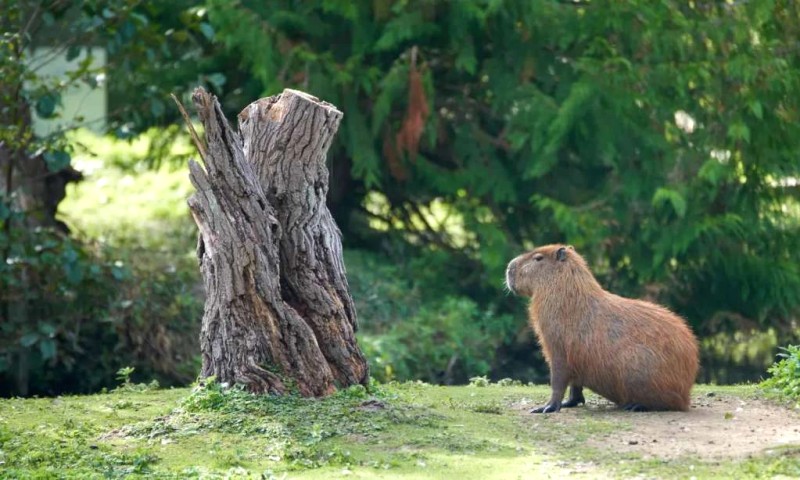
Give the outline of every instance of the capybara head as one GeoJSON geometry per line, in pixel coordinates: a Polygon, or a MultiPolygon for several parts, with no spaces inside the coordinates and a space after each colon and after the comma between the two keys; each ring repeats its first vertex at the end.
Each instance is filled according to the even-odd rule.
{"type": "Polygon", "coordinates": [[[582,257],[570,246],[557,244],[543,246],[521,255],[512,260],[509,264],[506,271],[506,286],[515,294],[527,296],[532,296],[543,288],[552,289],[554,284],[563,282],[566,277],[574,277],[576,273],[580,275],[585,274],[591,275],[582,257]]]}

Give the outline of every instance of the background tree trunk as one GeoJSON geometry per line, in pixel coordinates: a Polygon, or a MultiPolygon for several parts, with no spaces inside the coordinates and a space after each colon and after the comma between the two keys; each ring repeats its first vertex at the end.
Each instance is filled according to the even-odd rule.
{"type": "Polygon", "coordinates": [[[340,234],[325,204],[329,180],[324,158],[343,114],[332,106],[302,92],[286,90],[282,94],[254,102],[239,114],[241,136],[230,128],[215,97],[198,88],[192,97],[206,130],[207,151],[199,145],[206,169],[190,161],[190,177],[197,191],[188,202],[200,232],[197,251],[206,291],[206,302],[201,334],[202,376],[216,376],[219,382],[243,383],[254,392],[284,393],[289,379],[304,396],[326,395],[341,387],[368,382],[368,367],[355,339],[356,313],[348,288],[342,256],[340,234]]]}

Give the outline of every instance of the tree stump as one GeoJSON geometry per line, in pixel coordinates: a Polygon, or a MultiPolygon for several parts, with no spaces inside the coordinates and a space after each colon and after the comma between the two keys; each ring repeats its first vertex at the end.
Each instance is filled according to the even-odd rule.
{"type": "Polygon", "coordinates": [[[338,388],[368,382],[368,365],[356,342],[357,318],[345,275],[340,232],[325,204],[329,178],[324,159],[343,114],[333,106],[304,93],[286,89],[282,94],[253,102],[239,114],[239,133],[232,131],[215,97],[198,88],[192,98],[205,129],[206,148],[197,143],[206,168],[191,160],[190,178],[197,191],[188,202],[199,231],[197,253],[206,291],[206,299],[201,332],[202,376],[215,376],[219,382],[242,383],[252,392],[283,394],[292,382],[303,396],[329,395],[338,388]]]}

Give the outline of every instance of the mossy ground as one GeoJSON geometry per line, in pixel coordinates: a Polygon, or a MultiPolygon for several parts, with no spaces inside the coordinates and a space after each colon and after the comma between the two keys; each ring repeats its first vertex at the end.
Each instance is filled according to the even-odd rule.
{"type": "MultiPolygon", "coordinates": [[[[376,386],[371,393],[355,387],[319,401],[292,397],[260,397],[213,384],[205,388],[158,390],[128,387],[107,394],[38,399],[12,399],[0,401],[0,478],[426,478],[493,479],[582,477],[587,478],[767,478],[800,476],[800,447],[786,446],[743,459],[684,457],[658,460],[603,444],[603,438],[633,427],[637,414],[626,416],[606,408],[573,409],[564,417],[528,415],[526,410],[548,398],[547,386],[484,386],[443,387],[411,383],[376,386]]],[[[759,395],[754,386],[714,387],[714,394],[749,399],[759,395]]],[[[700,397],[712,389],[700,386],[695,391],[700,397]]]]}

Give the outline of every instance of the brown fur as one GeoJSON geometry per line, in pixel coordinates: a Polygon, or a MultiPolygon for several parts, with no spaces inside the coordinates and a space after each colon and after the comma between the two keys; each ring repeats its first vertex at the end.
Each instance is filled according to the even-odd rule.
{"type": "Polygon", "coordinates": [[[698,349],[697,340],[684,320],[664,307],[644,301],[627,299],[605,291],[596,280],[582,257],[570,247],[558,252],[564,245],[547,245],[517,257],[507,267],[507,286],[515,293],[531,297],[529,318],[551,370],[552,397],[550,403],[555,405],[554,412],[559,409],[567,385],[579,388],[585,386],[619,405],[637,404],[649,410],[688,410],[690,403],[690,392],[698,371],[698,349]]]}

